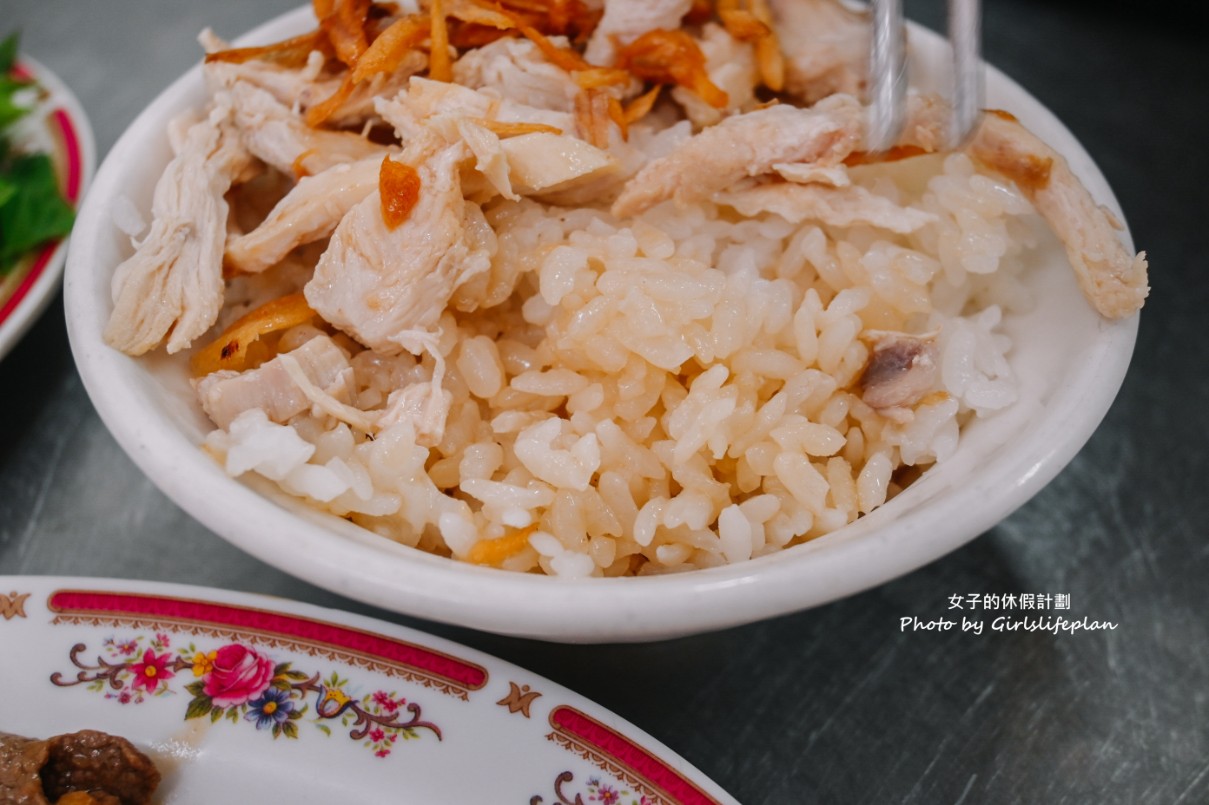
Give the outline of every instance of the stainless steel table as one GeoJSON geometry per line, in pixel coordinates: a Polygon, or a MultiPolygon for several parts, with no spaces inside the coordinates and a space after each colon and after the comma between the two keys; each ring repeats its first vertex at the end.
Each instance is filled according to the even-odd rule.
{"type": "MultiPolygon", "coordinates": [[[[1144,313],[1137,355],[1120,397],[1091,443],[1043,493],[995,529],[948,557],[880,588],[822,608],[726,632],[649,645],[565,646],[506,638],[411,620],[345,600],[281,574],[229,546],[178,510],[128,461],[94,413],[71,361],[60,304],[55,304],[0,366],[0,574],[87,575],[176,581],[267,593],[358,611],[441,634],[530,668],[602,703],[674,748],[745,803],[838,802],[1209,803],[1209,496],[1204,492],[1209,461],[1208,309],[1209,205],[1204,84],[1209,58],[1189,3],[1141,14],[1108,4],[1073,5],[1035,0],[993,0],[985,4],[986,56],[1047,103],[1084,143],[1117,190],[1140,247],[1150,252],[1154,290],[1144,313]],[[1085,634],[900,632],[899,618],[949,615],[949,596],[972,594],[1068,594],[1071,615],[1119,623],[1118,629],[1085,634]]],[[[182,0],[0,0],[0,31],[22,28],[24,48],[71,84],[92,119],[102,156],[140,109],[199,56],[193,37],[206,25],[230,37],[292,6],[296,0],[189,2],[182,0]]],[[[943,24],[939,0],[907,9],[933,28],[943,24]]]]}

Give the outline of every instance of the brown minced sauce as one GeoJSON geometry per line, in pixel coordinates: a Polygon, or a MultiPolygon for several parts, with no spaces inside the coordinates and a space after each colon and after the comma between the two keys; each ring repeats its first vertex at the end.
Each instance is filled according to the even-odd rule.
{"type": "Polygon", "coordinates": [[[85,730],[43,740],[27,738],[0,732],[0,804],[9,805],[148,805],[161,777],[153,762],[124,738],[97,731],[85,730]]]}

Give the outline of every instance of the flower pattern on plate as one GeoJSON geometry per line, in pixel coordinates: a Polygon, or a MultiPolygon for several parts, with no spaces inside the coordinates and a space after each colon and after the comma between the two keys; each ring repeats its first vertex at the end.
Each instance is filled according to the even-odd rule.
{"type": "MultiPolygon", "coordinates": [[[[588,777],[582,791],[569,795],[563,787],[574,780],[574,773],[564,770],[554,781],[554,791],[555,799],[550,805],[587,805],[591,803],[600,803],[600,805],[658,805],[656,801],[647,795],[635,792],[613,779],[602,779],[598,774],[588,777]]],[[[544,799],[539,795],[530,798],[530,805],[544,805],[544,799]]]]}
{"type": "Polygon", "coordinates": [[[423,719],[420,705],[382,688],[361,695],[353,681],[334,672],[325,677],[296,669],[292,662],[276,662],[263,651],[241,642],[226,643],[216,648],[200,648],[193,643],[174,649],[169,634],[157,631],[154,635],[112,636],[105,639],[93,663],[82,658],[88,647],[83,643],[74,644],[68,658],[78,670],[73,680],[56,671],[50,681],[61,688],[82,685],[122,704],[141,704],[150,699],[174,695],[184,691],[191,696],[184,710],[184,720],[207,718],[213,723],[225,719],[235,724],[245,722],[275,738],[299,738],[298,723],[308,722],[330,737],[336,725],[380,759],[390,755],[400,740],[420,739],[423,729],[442,739],[440,727],[423,719]]]}

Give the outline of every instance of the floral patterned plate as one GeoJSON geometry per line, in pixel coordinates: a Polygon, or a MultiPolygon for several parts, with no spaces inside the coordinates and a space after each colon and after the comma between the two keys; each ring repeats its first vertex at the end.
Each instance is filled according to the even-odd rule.
{"type": "MultiPolygon", "coordinates": [[[[46,68],[22,53],[17,62],[15,76],[24,79],[34,79],[38,86],[34,109],[14,125],[13,135],[21,148],[50,154],[57,171],[64,197],[74,206],[78,206],[95,170],[95,147],[91,127],[81,105],[65,84],[46,68]]],[[[59,286],[65,261],[67,240],[49,242],[20,260],[13,270],[0,276],[0,359],[5,356],[50,302],[59,286]]]]}
{"type": "Polygon", "coordinates": [[[154,759],[165,777],[158,800],[166,805],[224,802],[334,803],[338,802],[515,803],[534,805],[626,805],[735,803],[724,791],[648,735],[570,691],[522,669],[448,641],[361,616],[266,597],[178,585],[127,581],[0,576],[0,729],[38,737],[90,727],[130,738],[154,759]]]}

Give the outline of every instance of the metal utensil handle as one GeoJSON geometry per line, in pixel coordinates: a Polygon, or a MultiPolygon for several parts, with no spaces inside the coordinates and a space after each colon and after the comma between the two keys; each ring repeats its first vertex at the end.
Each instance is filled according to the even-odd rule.
{"type": "Polygon", "coordinates": [[[902,0],[873,0],[872,6],[873,16],[872,45],[870,53],[869,85],[870,114],[866,150],[874,152],[885,151],[894,145],[902,129],[904,122],[906,87],[906,40],[902,0]]]}
{"type": "Polygon", "coordinates": [[[953,112],[951,122],[949,144],[951,148],[960,147],[970,135],[978,123],[983,105],[983,69],[981,57],[981,0],[948,0],[948,36],[951,45],[953,62],[951,95],[953,112]]]}

